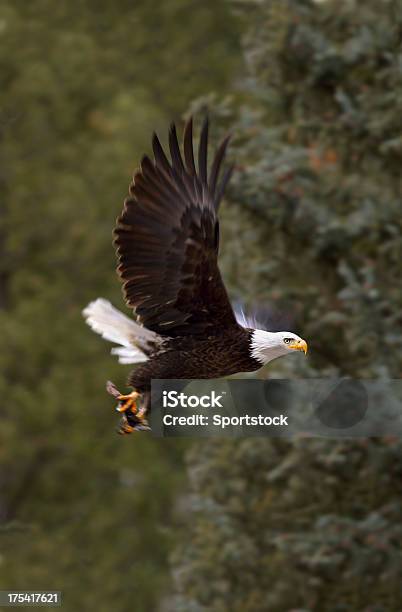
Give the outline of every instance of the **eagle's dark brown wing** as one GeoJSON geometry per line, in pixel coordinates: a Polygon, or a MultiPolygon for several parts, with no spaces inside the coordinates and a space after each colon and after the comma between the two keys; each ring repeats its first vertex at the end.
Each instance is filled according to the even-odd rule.
{"type": "Polygon", "coordinates": [[[173,336],[212,333],[220,328],[236,325],[236,320],[218,269],[217,260],[219,241],[218,206],[233,168],[228,168],[219,183],[219,173],[229,138],[223,141],[217,151],[211,167],[209,180],[207,174],[208,121],[204,122],[199,140],[198,172],[195,165],[193,149],[192,122],[191,118],[184,128],[184,161],[180,153],[175,126],[171,126],[169,134],[170,163],[167,158],[156,135],[153,139],[154,160],[144,157],[130,187],[131,196],[125,202],[123,212],[116,222],[115,241],[119,262],[118,271],[124,283],[124,292],[127,304],[134,309],[140,323],[161,335],[173,336]]]}

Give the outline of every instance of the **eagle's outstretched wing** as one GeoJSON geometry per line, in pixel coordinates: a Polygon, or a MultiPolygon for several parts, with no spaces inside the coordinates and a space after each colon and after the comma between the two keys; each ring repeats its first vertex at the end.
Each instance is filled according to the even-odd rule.
{"type": "Polygon", "coordinates": [[[124,208],[115,228],[115,243],[119,260],[118,271],[124,283],[124,293],[127,304],[135,310],[138,322],[159,334],[172,337],[181,335],[207,334],[215,329],[237,325],[236,320],[218,269],[217,260],[219,241],[219,230],[217,211],[225,187],[231,175],[232,167],[226,169],[219,183],[219,173],[229,138],[224,139],[217,151],[211,167],[209,179],[207,173],[208,120],[204,121],[200,137],[198,157],[198,172],[195,165],[193,149],[192,122],[191,118],[184,128],[184,161],[180,153],[175,126],[171,126],[169,134],[170,163],[167,158],[156,135],[153,139],[154,160],[144,157],[130,187],[131,196],[125,201],[124,208]]]}

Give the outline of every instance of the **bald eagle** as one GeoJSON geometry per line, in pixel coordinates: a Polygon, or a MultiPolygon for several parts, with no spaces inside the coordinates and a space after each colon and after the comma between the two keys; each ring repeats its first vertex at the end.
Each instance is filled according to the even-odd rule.
{"type": "Polygon", "coordinates": [[[208,120],[204,120],[199,139],[197,167],[193,147],[193,123],[191,117],[185,125],[182,157],[174,123],[169,130],[170,161],[166,155],[155,133],[153,137],[153,158],[144,156],[130,186],[130,192],[114,230],[114,239],[118,260],[118,273],[122,280],[126,304],[134,311],[135,321],[120,312],[106,300],[98,299],[90,303],[83,312],[88,324],[106,339],[119,345],[111,350],[123,364],[141,364],[131,372],[127,383],[134,391],[124,396],[109,382],[107,388],[118,400],[118,409],[122,414],[119,432],[123,434],[149,427],[146,419],[150,406],[151,379],[208,379],[257,370],[271,360],[295,351],[307,351],[307,343],[294,333],[286,331],[275,332],[254,328],[238,320],[232,307],[218,267],[219,233],[218,208],[234,166],[227,167],[220,180],[220,172],[229,140],[227,136],[217,149],[209,173],[207,168],[208,120]]]}

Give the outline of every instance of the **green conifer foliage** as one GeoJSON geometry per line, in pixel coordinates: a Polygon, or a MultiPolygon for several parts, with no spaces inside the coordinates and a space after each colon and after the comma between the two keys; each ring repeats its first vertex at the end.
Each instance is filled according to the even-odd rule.
{"type": "Polygon", "coordinates": [[[127,192],[131,176],[143,153],[149,149],[153,129],[166,132],[170,121],[179,116],[192,97],[213,89],[223,93],[239,58],[236,27],[224,3],[207,1],[199,4],[177,0],[137,2],[117,1],[54,2],[49,0],[26,2],[6,0],[0,3],[0,411],[0,589],[57,589],[63,591],[65,611],[155,610],[163,586],[167,584],[167,554],[171,537],[168,528],[177,490],[184,474],[180,444],[154,440],[147,435],[123,439],[114,432],[117,422],[111,399],[104,390],[109,377],[123,389],[129,369],[117,364],[107,344],[86,326],[80,312],[90,300],[102,295],[124,310],[111,234],[127,192]]]}
{"type": "MultiPolygon", "coordinates": [[[[294,312],[294,330],[308,340],[310,352],[306,361],[285,358],[267,367],[259,376],[308,376],[402,377],[402,204],[401,200],[402,4],[399,0],[382,1],[233,1],[247,26],[243,49],[248,69],[234,100],[215,104],[213,112],[225,127],[234,125],[237,168],[222,216],[224,273],[233,293],[246,294],[248,301],[265,301],[294,312]]],[[[177,593],[174,610],[198,612],[248,612],[398,610],[402,607],[401,446],[395,439],[377,439],[344,441],[315,439],[289,441],[245,439],[201,442],[188,454],[192,514],[189,538],[176,554],[174,564],[177,593]]]]}

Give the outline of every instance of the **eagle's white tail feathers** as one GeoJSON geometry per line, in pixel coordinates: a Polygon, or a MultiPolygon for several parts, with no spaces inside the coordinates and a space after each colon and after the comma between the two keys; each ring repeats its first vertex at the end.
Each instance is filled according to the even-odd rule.
{"type": "Polygon", "coordinates": [[[123,364],[138,363],[144,362],[148,359],[147,355],[141,349],[145,348],[148,342],[155,342],[158,337],[155,333],[141,326],[112,306],[110,302],[102,298],[99,298],[92,302],[83,310],[83,314],[89,326],[104,338],[109,341],[119,344],[119,347],[115,347],[111,350],[112,354],[117,354],[119,362],[123,364]]]}
{"type": "Polygon", "coordinates": [[[141,351],[133,347],[132,348],[120,347],[113,347],[111,350],[111,354],[118,356],[119,363],[124,364],[142,363],[148,359],[146,355],[141,351]]]}

